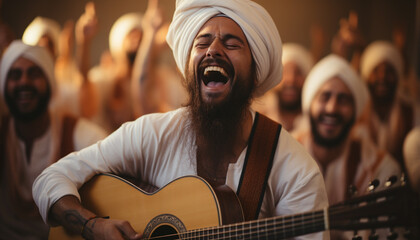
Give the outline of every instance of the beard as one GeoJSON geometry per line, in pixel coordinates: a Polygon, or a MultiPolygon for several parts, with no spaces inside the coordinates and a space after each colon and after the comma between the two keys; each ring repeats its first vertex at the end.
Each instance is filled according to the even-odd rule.
{"type": "MultiPolygon", "coordinates": [[[[280,109],[289,112],[296,112],[301,110],[301,96],[299,93],[299,96],[293,101],[285,101],[282,95],[282,90],[278,90],[277,93],[278,105],[280,109]]],[[[298,91],[297,88],[296,91],[298,91]]]]}
{"type": "MultiPolygon", "coordinates": [[[[255,86],[254,80],[256,76],[251,76],[247,79],[236,79],[232,86],[230,94],[220,102],[216,103],[212,103],[204,102],[202,97],[200,88],[201,82],[194,71],[189,71],[186,75],[186,84],[189,95],[189,101],[187,105],[190,116],[190,128],[193,132],[196,138],[196,147],[197,159],[204,155],[208,156],[216,160],[221,159],[231,152],[237,136],[242,129],[242,125],[250,104],[255,86]]],[[[253,63],[253,70],[255,68],[253,63]]]]}
{"type": "Polygon", "coordinates": [[[338,146],[343,143],[346,139],[355,121],[354,117],[350,120],[344,123],[343,127],[341,131],[336,137],[330,138],[323,137],[318,130],[316,126],[316,124],[323,116],[324,115],[328,115],[336,117],[338,117],[341,122],[345,121],[344,120],[340,115],[336,114],[326,114],[324,113],[319,115],[317,119],[311,115],[310,117],[311,131],[313,138],[314,142],[318,145],[327,148],[333,148],[338,146]]]}
{"type": "Polygon", "coordinates": [[[368,86],[369,91],[372,97],[372,100],[375,105],[391,105],[394,100],[396,94],[397,84],[390,82],[387,82],[383,83],[369,83],[368,86]],[[386,89],[385,93],[378,93],[378,88],[381,88],[381,84],[382,86],[383,84],[386,89]]]}
{"type": "Polygon", "coordinates": [[[23,122],[29,122],[39,117],[47,111],[51,95],[51,91],[49,86],[45,94],[41,94],[36,88],[29,86],[23,86],[17,88],[13,90],[12,96],[8,93],[5,94],[5,100],[11,114],[16,120],[23,122]],[[15,99],[19,96],[20,91],[30,91],[37,96],[38,96],[39,100],[38,105],[32,111],[28,112],[22,112],[17,105],[15,99]]]}

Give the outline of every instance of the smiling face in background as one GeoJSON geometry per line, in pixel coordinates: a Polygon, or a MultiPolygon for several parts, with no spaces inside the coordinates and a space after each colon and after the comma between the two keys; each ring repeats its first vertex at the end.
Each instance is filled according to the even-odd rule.
{"type": "Polygon", "coordinates": [[[368,87],[372,97],[373,101],[380,104],[388,104],[392,102],[394,98],[398,84],[398,77],[397,72],[393,66],[387,62],[382,62],[375,67],[369,76],[367,83],[368,83],[368,87]]]}
{"type": "Polygon", "coordinates": [[[324,83],[315,96],[311,104],[310,110],[311,128],[314,140],[317,144],[326,147],[334,147],[342,143],[347,137],[355,121],[355,102],[352,93],[345,83],[338,77],[334,77],[324,83]]]}
{"type": "Polygon", "coordinates": [[[47,110],[50,97],[50,87],[46,76],[41,68],[32,61],[22,57],[20,57],[11,65],[6,78],[5,99],[11,113],[15,118],[25,121],[33,120],[35,118],[39,116],[47,110]]]}

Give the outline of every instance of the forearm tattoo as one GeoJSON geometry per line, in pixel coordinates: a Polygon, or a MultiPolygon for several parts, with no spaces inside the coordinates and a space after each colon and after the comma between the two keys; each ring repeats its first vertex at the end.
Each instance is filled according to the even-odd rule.
{"type": "Polygon", "coordinates": [[[69,210],[64,212],[64,220],[63,225],[68,227],[68,228],[76,233],[80,233],[80,230],[84,223],[87,219],[82,216],[75,210],[69,210]]]}

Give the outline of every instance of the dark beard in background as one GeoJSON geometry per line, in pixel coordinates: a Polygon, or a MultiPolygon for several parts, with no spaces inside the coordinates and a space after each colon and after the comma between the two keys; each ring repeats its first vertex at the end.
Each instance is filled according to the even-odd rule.
{"type": "Polygon", "coordinates": [[[355,121],[355,118],[354,118],[345,124],[340,134],[335,138],[331,139],[327,139],[321,136],[317,130],[316,127],[316,121],[313,116],[310,116],[311,131],[314,140],[317,145],[322,146],[326,148],[333,148],[338,146],[343,143],[346,139],[355,121]]]}
{"type": "MultiPolygon", "coordinates": [[[[33,111],[28,113],[24,113],[20,112],[13,99],[7,92],[5,95],[5,100],[11,114],[16,120],[23,122],[28,122],[32,121],[40,116],[48,110],[48,107],[51,95],[51,91],[49,87],[48,88],[47,93],[43,95],[40,96],[40,100],[37,107],[33,111]]],[[[17,96],[21,90],[29,90],[39,95],[39,93],[36,88],[27,86],[23,86],[25,87],[16,88],[13,93],[13,95],[17,96]]]]}
{"type": "Polygon", "coordinates": [[[200,86],[201,82],[197,81],[195,76],[192,73],[186,76],[186,83],[190,98],[188,105],[190,116],[190,128],[194,133],[196,137],[197,153],[197,159],[204,154],[212,159],[218,160],[232,153],[232,149],[238,132],[242,130],[242,125],[252,98],[251,98],[254,87],[254,80],[246,79],[239,79],[235,82],[231,92],[227,99],[220,103],[216,104],[209,104],[202,101],[200,86]]]}
{"type": "Polygon", "coordinates": [[[299,99],[293,102],[287,102],[282,100],[280,94],[281,96],[281,93],[277,93],[278,105],[281,110],[289,112],[296,112],[301,110],[301,97],[297,98],[299,99]]]}
{"type": "Polygon", "coordinates": [[[396,95],[397,84],[388,83],[384,83],[386,84],[388,89],[388,93],[385,95],[379,95],[375,93],[376,85],[377,83],[369,83],[368,85],[369,93],[370,91],[372,101],[375,106],[391,105],[393,102],[396,95]]]}

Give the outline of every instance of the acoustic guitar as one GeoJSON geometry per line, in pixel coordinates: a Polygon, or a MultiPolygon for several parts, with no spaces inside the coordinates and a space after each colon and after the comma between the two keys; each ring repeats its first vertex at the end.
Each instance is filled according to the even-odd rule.
{"type": "MultiPolygon", "coordinates": [[[[288,216],[279,216],[265,219],[243,222],[242,212],[239,201],[234,192],[226,186],[214,189],[202,178],[195,176],[188,176],[179,178],[153,193],[147,193],[123,178],[110,174],[101,174],[94,177],[79,190],[83,205],[100,216],[110,216],[110,218],[128,220],[137,232],[142,233],[145,239],[283,239],[332,229],[343,230],[356,230],[365,229],[388,228],[403,226],[416,230],[411,233],[414,240],[418,238],[419,203],[418,196],[406,185],[392,187],[344,202],[321,210],[288,216]]],[[[82,239],[80,235],[75,236],[68,233],[61,227],[55,227],[50,229],[49,239],[82,239]]]]}

